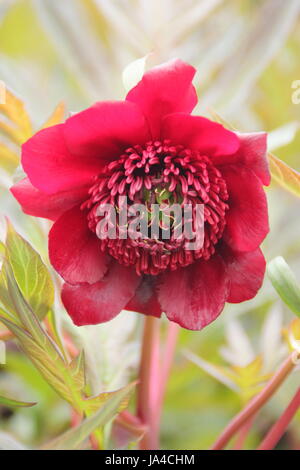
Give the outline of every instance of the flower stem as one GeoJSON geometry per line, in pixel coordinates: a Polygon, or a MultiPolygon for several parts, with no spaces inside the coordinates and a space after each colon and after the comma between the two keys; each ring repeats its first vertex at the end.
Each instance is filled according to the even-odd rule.
{"type": "Polygon", "coordinates": [[[299,388],[292,400],[288,406],[279,419],[270,430],[258,448],[258,450],[270,450],[274,448],[281,438],[285,432],[288,426],[296,413],[300,407],[300,388],[299,388]]]}
{"type": "Polygon", "coordinates": [[[150,316],[145,316],[140,367],[138,392],[137,401],[137,414],[143,424],[147,425],[147,430],[144,436],[140,442],[140,449],[145,450],[155,450],[159,448],[159,422],[157,418],[157,407],[159,399],[160,374],[159,353],[160,319],[150,316]]]}
{"type": "Polygon", "coordinates": [[[240,430],[233,448],[235,450],[241,450],[243,449],[247,438],[253,423],[255,417],[253,415],[241,428],[240,430]]]}
{"type": "Polygon", "coordinates": [[[235,433],[267,402],[294,368],[295,364],[295,355],[293,352],[283,363],[277,372],[273,376],[261,392],[251,400],[248,404],[229,424],[221,434],[213,446],[211,450],[219,450],[223,449],[235,433]]]}
{"type": "Polygon", "coordinates": [[[163,359],[161,373],[161,378],[159,398],[159,409],[158,411],[160,416],[161,412],[162,406],[167,384],[171,369],[176,347],[177,341],[178,336],[180,328],[178,324],[169,321],[166,340],[163,359]]]}

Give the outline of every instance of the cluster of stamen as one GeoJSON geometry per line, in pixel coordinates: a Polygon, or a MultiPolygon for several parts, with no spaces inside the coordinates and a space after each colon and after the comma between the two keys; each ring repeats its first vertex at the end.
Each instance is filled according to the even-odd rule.
{"type": "MultiPolygon", "coordinates": [[[[98,224],[101,219],[98,212],[99,205],[109,204],[115,208],[118,213],[121,209],[122,201],[126,195],[129,205],[142,204],[146,206],[149,215],[149,237],[135,239],[128,237],[124,239],[118,236],[114,239],[101,239],[101,249],[109,254],[125,266],[134,266],[138,274],[147,274],[156,275],[168,269],[172,270],[189,265],[199,258],[207,260],[214,254],[217,244],[224,231],[228,196],[226,184],[219,170],[214,166],[209,158],[196,151],[188,149],[181,145],[172,145],[170,141],[151,141],[144,146],[137,145],[128,149],[117,159],[108,164],[100,175],[96,175],[94,183],[89,192],[89,198],[80,208],[87,213],[89,229],[96,233],[98,224]],[[158,237],[152,238],[150,234],[150,228],[152,219],[151,204],[160,204],[163,216],[163,209],[174,203],[183,205],[191,205],[194,209],[198,205],[204,205],[204,238],[202,246],[195,250],[186,249],[186,241],[184,236],[176,237],[175,224],[171,224],[170,236],[167,240],[163,237],[164,227],[164,216],[160,217],[160,233],[158,237]]],[[[118,227],[120,233],[122,227],[118,227]]]]}

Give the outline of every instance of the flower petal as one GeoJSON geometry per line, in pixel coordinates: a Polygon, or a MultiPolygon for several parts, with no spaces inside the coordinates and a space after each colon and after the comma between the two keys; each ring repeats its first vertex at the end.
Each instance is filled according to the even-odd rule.
{"type": "Polygon", "coordinates": [[[162,137],[166,139],[170,139],[172,143],[185,145],[189,148],[198,150],[203,154],[209,156],[220,156],[231,155],[237,152],[240,145],[239,140],[235,133],[226,129],[220,124],[200,116],[192,116],[181,113],[174,113],[165,117],[162,124],[162,137]]]}
{"type": "Polygon", "coordinates": [[[63,136],[64,123],[41,130],[37,133],[26,142],[22,147],[22,161],[23,167],[31,182],[35,187],[48,194],[54,193],[84,186],[93,182],[93,177],[99,173],[103,165],[99,159],[88,155],[83,159],[70,154],[66,147],[63,136]]]}
{"type": "Polygon", "coordinates": [[[252,299],[257,293],[263,282],[266,266],[266,262],[262,251],[258,248],[257,250],[249,252],[235,252],[225,245],[222,251],[222,256],[226,264],[227,272],[230,282],[230,290],[227,302],[234,303],[238,303],[252,299]]]}
{"type": "Polygon", "coordinates": [[[228,280],[224,263],[220,256],[216,255],[207,261],[200,260],[188,267],[165,273],[160,276],[159,294],[158,297],[163,310],[169,319],[190,330],[200,330],[217,318],[223,309],[228,293],[228,280]]]}
{"type": "Polygon", "coordinates": [[[226,227],[223,236],[224,241],[234,250],[241,251],[252,251],[259,247],[269,231],[268,212],[266,196],[262,186],[261,182],[252,171],[243,167],[233,166],[222,169],[222,174],[226,181],[229,197],[228,203],[229,207],[226,219],[226,227]]]}
{"type": "Polygon", "coordinates": [[[126,310],[128,310],[148,315],[159,317],[161,316],[162,310],[157,298],[157,294],[155,291],[155,282],[153,277],[149,276],[145,276],[136,291],[134,297],[130,301],[126,307],[126,310]]]}
{"type": "Polygon", "coordinates": [[[56,221],[62,214],[86,199],[87,197],[89,187],[80,187],[70,191],[64,191],[49,195],[40,191],[33,186],[28,178],[24,178],[24,179],[15,184],[11,189],[11,191],[22,207],[22,210],[27,214],[37,217],[41,217],[56,221]]]}
{"type": "Polygon", "coordinates": [[[251,133],[245,134],[237,133],[240,141],[240,149],[238,153],[241,156],[242,162],[245,166],[250,168],[262,182],[266,186],[270,184],[271,177],[267,157],[267,133],[251,133]]]}
{"type": "Polygon", "coordinates": [[[240,148],[234,155],[226,156],[220,156],[212,159],[216,166],[221,166],[236,163],[252,170],[265,186],[269,185],[271,177],[267,157],[267,134],[262,132],[263,133],[236,133],[240,143],[240,148]]]}
{"type": "Polygon", "coordinates": [[[141,81],[127,95],[126,100],[136,103],[143,112],[150,126],[152,137],[155,139],[160,137],[161,120],[165,115],[176,112],[181,112],[190,113],[197,104],[197,95],[195,89],[192,84],[192,81],[196,71],[193,67],[177,59],[156,67],[145,73],[141,81]]]}
{"type": "Polygon", "coordinates": [[[137,106],[133,103],[125,101],[100,102],[87,109],[72,116],[66,121],[64,131],[67,147],[72,154],[81,156],[85,158],[90,157],[97,157],[104,164],[120,156],[125,149],[136,144],[142,144],[149,140],[150,134],[145,118],[137,106]]]}
{"type": "Polygon", "coordinates": [[[113,262],[103,280],[92,285],[84,284],[76,286],[64,285],[62,293],[62,300],[65,307],[72,319],[74,323],[78,326],[96,324],[108,321],[115,317],[126,305],[133,296],[140,281],[140,278],[133,269],[122,266],[118,262],[113,262]]]}
{"type": "Polygon", "coordinates": [[[101,252],[101,242],[93,232],[88,227],[86,215],[79,207],[75,207],[62,215],[54,224],[49,234],[49,254],[51,263],[61,276],[70,284],[85,283],[92,284],[102,279],[106,271],[109,257],[101,252]]]}

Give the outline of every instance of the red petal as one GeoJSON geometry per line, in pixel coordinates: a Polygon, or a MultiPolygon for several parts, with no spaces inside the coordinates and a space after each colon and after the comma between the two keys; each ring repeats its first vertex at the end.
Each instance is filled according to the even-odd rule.
{"type": "Polygon", "coordinates": [[[237,152],[239,148],[239,140],[236,134],[226,129],[221,125],[203,117],[197,116],[192,116],[180,113],[175,113],[165,117],[162,126],[162,132],[163,138],[171,140],[175,144],[181,144],[193,149],[197,149],[203,154],[209,156],[219,156],[230,155],[237,152]]]}
{"type": "Polygon", "coordinates": [[[101,160],[89,155],[84,159],[71,155],[66,147],[63,136],[64,123],[40,131],[27,141],[22,148],[22,162],[24,169],[33,185],[45,193],[52,194],[57,192],[85,186],[92,183],[93,177],[99,173],[102,167],[101,160]]]}
{"type": "Polygon", "coordinates": [[[33,216],[47,218],[51,220],[57,220],[62,214],[86,199],[89,187],[80,187],[71,191],[61,192],[51,195],[41,192],[33,186],[28,178],[24,178],[24,179],[15,184],[11,189],[11,191],[22,207],[22,209],[25,213],[33,216]]]}
{"type": "Polygon", "coordinates": [[[259,247],[269,231],[268,212],[266,196],[260,181],[253,172],[242,167],[234,166],[222,168],[222,174],[226,181],[229,197],[228,203],[229,207],[226,219],[226,226],[223,237],[224,241],[234,250],[241,251],[252,251],[259,247]]]}
{"type": "Polygon", "coordinates": [[[192,330],[200,330],[217,318],[223,309],[228,293],[228,280],[224,263],[221,257],[217,255],[207,261],[200,260],[185,268],[166,273],[160,276],[159,301],[169,320],[173,321],[185,328],[192,330]]]}
{"type": "Polygon", "coordinates": [[[66,281],[71,284],[84,283],[92,284],[102,279],[106,271],[109,257],[101,252],[100,245],[100,241],[94,233],[88,228],[86,214],[76,207],[63,214],[54,224],[49,234],[49,252],[50,260],[53,266],[66,281]]]}
{"type": "Polygon", "coordinates": [[[234,303],[238,303],[252,299],[256,295],[262,284],[264,277],[266,265],[266,262],[262,252],[260,249],[250,252],[245,253],[241,252],[233,252],[229,247],[225,246],[222,252],[222,256],[225,261],[228,275],[230,282],[230,293],[227,302],[234,303]]]}
{"type": "Polygon", "coordinates": [[[137,290],[134,297],[130,301],[126,307],[126,310],[129,310],[147,315],[151,315],[153,316],[160,317],[162,312],[161,307],[159,303],[157,298],[157,294],[155,291],[155,283],[154,278],[149,276],[145,276],[142,281],[137,290]]]}
{"type": "Polygon", "coordinates": [[[235,154],[227,157],[222,156],[215,158],[213,158],[214,164],[220,166],[235,163],[246,167],[252,170],[264,185],[269,185],[271,177],[270,174],[267,157],[267,133],[254,133],[244,134],[236,133],[237,136],[240,142],[240,148],[235,154]]]}
{"type": "Polygon", "coordinates": [[[92,156],[98,158],[102,163],[106,163],[120,156],[125,149],[136,144],[142,144],[149,140],[150,136],[147,124],[145,118],[139,109],[135,104],[124,101],[117,101],[113,102],[100,102],[85,110],[70,117],[66,122],[64,130],[65,137],[68,148],[72,154],[82,156],[85,158],[92,156]]]}
{"type": "Polygon", "coordinates": [[[66,309],[74,322],[78,326],[96,324],[108,321],[115,317],[126,305],[133,296],[140,281],[140,277],[136,273],[134,269],[127,268],[114,261],[109,269],[108,273],[103,280],[93,285],[83,284],[76,286],[64,285],[62,293],[62,300],[66,309]]]}
{"type": "Polygon", "coordinates": [[[176,59],[154,68],[147,72],[137,86],[132,89],[128,94],[126,99],[137,104],[141,108],[149,123],[153,139],[160,138],[160,134],[161,120],[165,115],[176,112],[181,112],[190,113],[197,104],[197,95],[195,89],[192,84],[192,81],[196,71],[193,67],[185,63],[180,60],[176,59]]]}
{"type": "Polygon", "coordinates": [[[243,164],[251,169],[262,182],[265,185],[269,185],[271,178],[267,157],[267,133],[252,133],[250,134],[237,134],[239,138],[241,147],[238,153],[241,157],[243,164]]]}

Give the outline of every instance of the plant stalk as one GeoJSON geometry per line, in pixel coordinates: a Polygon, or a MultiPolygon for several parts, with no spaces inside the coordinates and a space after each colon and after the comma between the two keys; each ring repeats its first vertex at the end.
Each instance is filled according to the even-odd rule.
{"type": "Polygon", "coordinates": [[[140,450],[157,450],[159,447],[159,421],[157,418],[157,408],[159,400],[160,374],[160,368],[159,359],[160,347],[159,343],[160,335],[160,320],[151,316],[145,316],[140,367],[138,392],[137,399],[137,415],[143,424],[147,425],[147,430],[140,442],[140,450]]]}
{"type": "Polygon", "coordinates": [[[160,390],[158,399],[159,399],[158,409],[159,419],[161,414],[165,392],[173,361],[180,328],[178,324],[169,321],[168,326],[167,335],[165,345],[163,358],[161,372],[160,390]]]}
{"type": "Polygon", "coordinates": [[[219,450],[223,449],[236,432],[269,400],[293,369],[295,366],[295,356],[293,352],[283,363],[277,372],[273,376],[261,392],[251,400],[243,410],[233,418],[214,444],[211,450],[219,450]]]}
{"type": "Polygon", "coordinates": [[[235,450],[241,450],[243,449],[249,433],[253,424],[253,423],[255,416],[252,416],[241,428],[240,430],[233,448],[235,450]]]}
{"type": "Polygon", "coordinates": [[[268,433],[258,448],[258,450],[272,450],[277,444],[281,438],[284,434],[286,430],[296,413],[300,407],[300,387],[288,406],[279,419],[273,426],[268,433]]]}

